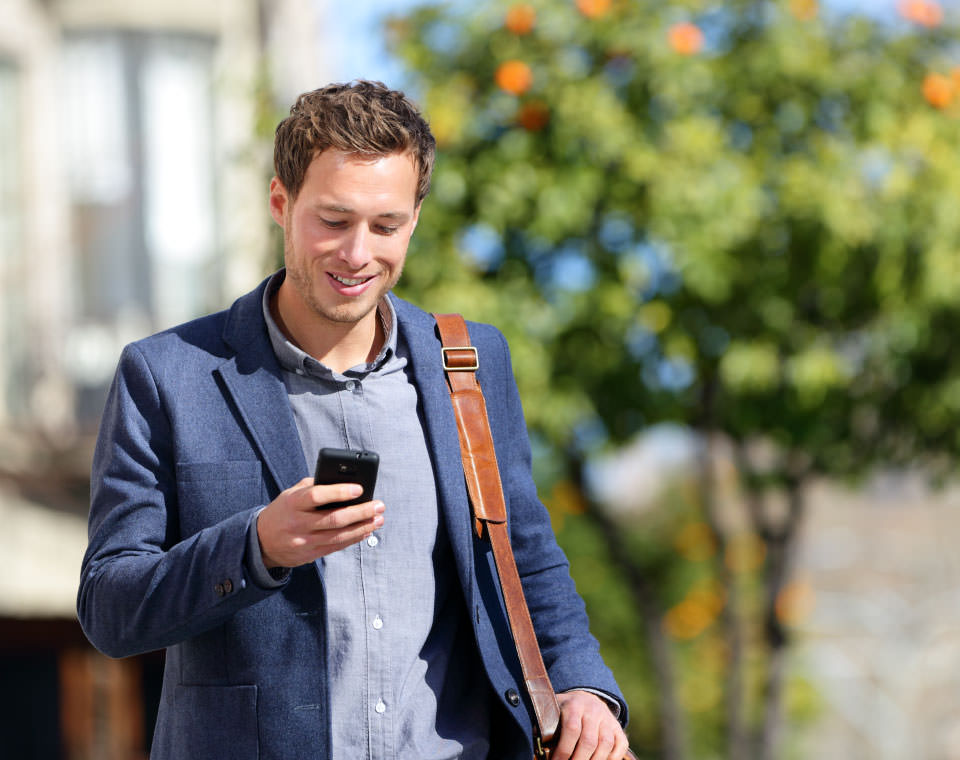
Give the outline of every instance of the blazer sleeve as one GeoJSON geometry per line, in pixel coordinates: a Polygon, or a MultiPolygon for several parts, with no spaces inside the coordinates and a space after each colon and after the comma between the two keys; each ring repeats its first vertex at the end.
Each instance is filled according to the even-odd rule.
{"type": "MultiPolygon", "coordinates": [[[[259,507],[239,510],[213,525],[182,538],[178,512],[178,493],[172,430],[162,394],[143,352],[134,344],[124,350],[106,403],[92,468],[88,547],[82,563],[77,605],[79,620],[89,640],[106,655],[121,657],[170,646],[222,624],[239,610],[270,594],[250,581],[244,566],[246,538],[259,507]]],[[[223,474],[228,479],[230,463],[225,463],[223,474]]]]}
{"type": "Polygon", "coordinates": [[[500,356],[503,375],[484,384],[508,512],[511,542],[526,598],[543,656],[553,687],[558,692],[581,688],[593,689],[607,694],[620,705],[619,718],[625,725],[627,718],[627,706],[613,675],[600,656],[598,642],[590,632],[585,606],[570,575],[568,560],[556,540],[547,510],[539,498],[532,476],[530,447],[520,399],[513,373],[507,342],[500,332],[496,331],[495,349],[500,356]]]}

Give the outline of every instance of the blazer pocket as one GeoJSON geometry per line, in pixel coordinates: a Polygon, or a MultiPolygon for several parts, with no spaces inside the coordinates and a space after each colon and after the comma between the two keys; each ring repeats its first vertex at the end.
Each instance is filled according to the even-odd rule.
{"type": "Polygon", "coordinates": [[[241,511],[265,504],[261,463],[256,460],[240,461],[184,463],[177,464],[177,483],[181,536],[188,537],[241,511]]]}
{"type": "Polygon", "coordinates": [[[176,745],[189,749],[190,757],[208,760],[256,760],[259,756],[257,714],[257,687],[253,685],[229,686],[196,686],[178,685],[175,689],[171,728],[176,745]]]}

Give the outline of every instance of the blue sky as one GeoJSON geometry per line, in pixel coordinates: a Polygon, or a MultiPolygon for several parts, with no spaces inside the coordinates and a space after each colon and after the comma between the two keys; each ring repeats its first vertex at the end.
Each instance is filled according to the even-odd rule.
{"type": "Polygon", "coordinates": [[[383,43],[382,20],[390,15],[399,13],[423,2],[423,0],[372,0],[336,3],[320,1],[321,22],[326,26],[324,37],[326,47],[330,51],[326,63],[332,67],[332,78],[339,81],[360,78],[381,80],[392,86],[402,86],[402,70],[389,56],[383,43]]]}

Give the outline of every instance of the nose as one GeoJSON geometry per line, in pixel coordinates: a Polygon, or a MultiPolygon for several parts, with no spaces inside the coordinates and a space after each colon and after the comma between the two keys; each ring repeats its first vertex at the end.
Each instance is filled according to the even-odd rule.
{"type": "Polygon", "coordinates": [[[354,270],[361,270],[372,258],[369,249],[369,232],[364,224],[353,224],[349,229],[342,240],[339,255],[340,259],[350,268],[354,270]]]}

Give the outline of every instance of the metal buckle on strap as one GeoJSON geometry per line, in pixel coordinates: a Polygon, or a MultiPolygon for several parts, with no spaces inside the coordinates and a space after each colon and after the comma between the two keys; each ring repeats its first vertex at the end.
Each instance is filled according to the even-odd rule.
{"type": "Polygon", "coordinates": [[[549,760],[551,754],[551,750],[543,745],[541,737],[538,735],[534,735],[534,756],[535,760],[549,760]]]}
{"type": "Polygon", "coordinates": [[[453,347],[442,347],[442,351],[443,367],[444,371],[477,371],[479,367],[478,353],[476,347],[472,346],[457,346],[453,347]],[[452,352],[468,352],[469,356],[455,356],[452,352]],[[465,361],[470,364],[464,364],[465,361]]]}

